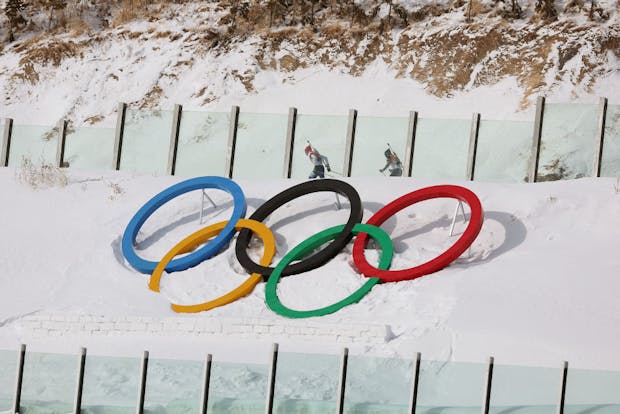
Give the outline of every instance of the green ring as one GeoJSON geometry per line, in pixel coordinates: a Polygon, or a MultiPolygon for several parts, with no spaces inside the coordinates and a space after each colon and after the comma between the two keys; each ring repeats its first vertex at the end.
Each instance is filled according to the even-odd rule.
{"type": "MultiPolygon", "coordinates": [[[[376,284],[381,282],[380,278],[370,277],[366,283],[349,296],[340,301],[328,306],[314,310],[300,311],[287,308],[280,301],[277,295],[277,284],[285,267],[293,261],[301,258],[310,253],[316,248],[339,235],[345,226],[339,225],[322,231],[303,241],[283,257],[270,276],[265,287],[265,296],[268,307],[275,312],[283,316],[291,318],[303,318],[319,316],[323,316],[337,311],[348,305],[359,302],[376,284]]],[[[393,244],[388,234],[380,228],[372,225],[358,223],[353,228],[352,233],[357,234],[361,232],[367,233],[379,243],[382,251],[378,269],[385,270],[389,268],[393,254],[393,244]]]]}

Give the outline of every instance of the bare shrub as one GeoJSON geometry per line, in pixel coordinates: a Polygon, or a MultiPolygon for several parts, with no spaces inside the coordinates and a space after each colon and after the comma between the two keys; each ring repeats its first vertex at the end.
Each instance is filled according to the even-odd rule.
{"type": "Polygon", "coordinates": [[[59,66],[64,59],[74,57],[78,54],[82,45],[71,41],[53,40],[25,50],[22,57],[19,62],[22,66],[28,63],[35,63],[43,65],[47,65],[50,64],[56,67],[59,66]]]}
{"type": "Polygon", "coordinates": [[[113,200],[114,200],[120,196],[125,192],[123,188],[117,183],[111,182],[109,182],[108,185],[111,191],[110,196],[109,194],[108,199],[113,200]]]}
{"type": "Polygon", "coordinates": [[[90,31],[91,27],[83,18],[79,17],[73,17],[66,20],[66,27],[73,37],[77,37],[82,35],[90,31]]]}
{"type": "Polygon", "coordinates": [[[30,158],[22,157],[21,163],[16,172],[16,179],[21,183],[29,186],[34,189],[42,189],[52,187],[65,187],[68,183],[68,178],[64,170],[51,164],[46,163],[42,161],[40,164],[36,164],[31,161],[30,158]]]}

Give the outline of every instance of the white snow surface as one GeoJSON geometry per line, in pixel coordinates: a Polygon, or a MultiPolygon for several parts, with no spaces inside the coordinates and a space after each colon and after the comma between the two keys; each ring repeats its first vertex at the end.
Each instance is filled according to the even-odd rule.
{"type": "MultiPolygon", "coordinates": [[[[352,346],[352,353],[407,357],[419,350],[426,359],[483,362],[491,354],[501,363],[554,366],[567,359],[573,367],[620,369],[617,350],[620,334],[617,328],[620,317],[617,240],[620,217],[620,185],[616,179],[604,178],[530,184],[496,184],[379,177],[346,180],[359,191],[364,207],[364,221],[385,204],[402,195],[430,185],[455,184],[467,187],[479,196],[486,216],[483,227],[471,250],[442,271],[411,281],[376,285],[362,301],[325,317],[308,319],[304,323],[325,323],[344,330],[351,324],[387,325],[389,333],[382,344],[352,346]]],[[[175,358],[202,357],[206,349],[223,359],[262,361],[267,358],[270,342],[216,335],[208,338],[135,336],[97,337],[65,335],[61,338],[27,337],[19,321],[25,316],[38,314],[97,315],[109,318],[127,316],[161,318],[252,318],[276,324],[287,321],[265,306],[263,282],[250,295],[230,305],[199,314],[183,315],[173,313],[169,302],[192,303],[220,296],[248,277],[236,260],[233,243],[219,255],[189,270],[163,275],[160,294],[147,289],[148,276],[137,272],[123,260],[119,244],[128,221],[149,198],[183,179],[175,177],[138,176],[125,172],[67,170],[68,185],[36,189],[19,181],[20,170],[3,167],[0,171],[2,198],[0,220],[0,348],[12,349],[24,341],[31,350],[73,352],[82,344],[93,354],[136,355],[145,348],[156,355],[175,358]]],[[[456,201],[436,198],[407,208],[381,226],[391,235],[395,249],[392,270],[410,267],[436,256],[458,238],[447,236],[456,201]]],[[[231,212],[230,195],[218,190],[208,190],[219,208],[206,207],[206,223],[199,225],[200,192],[191,192],[166,204],[147,221],[138,236],[137,252],[146,259],[159,260],[176,242],[205,225],[226,219],[231,212]]],[[[333,303],[358,288],[366,279],[354,270],[350,245],[325,266],[307,273],[282,279],[277,290],[284,304],[296,309],[309,309],[333,303]]],[[[276,261],[298,243],[322,229],[345,222],[348,216],[348,202],[338,211],[333,193],[321,192],[292,201],[275,212],[265,221],[275,234],[278,251],[276,261]]],[[[282,179],[267,181],[238,181],[248,201],[247,217],[266,200],[299,181],[282,179]]],[[[335,342],[306,342],[273,337],[285,351],[337,353],[342,345],[335,342]]],[[[378,252],[368,249],[366,255],[372,263],[378,252]]],[[[458,220],[457,234],[465,228],[465,222],[458,220]]],[[[251,247],[255,256],[260,253],[260,245],[251,247]]]]}

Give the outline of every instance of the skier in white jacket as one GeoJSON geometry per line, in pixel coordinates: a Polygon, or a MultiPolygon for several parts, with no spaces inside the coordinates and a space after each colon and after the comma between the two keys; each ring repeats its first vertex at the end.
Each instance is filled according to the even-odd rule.
{"type": "Polygon", "coordinates": [[[329,173],[331,170],[329,163],[328,158],[318,152],[315,148],[308,144],[304,150],[310,161],[314,165],[313,169],[308,178],[310,179],[319,178],[324,178],[325,174],[325,168],[329,173]]]}

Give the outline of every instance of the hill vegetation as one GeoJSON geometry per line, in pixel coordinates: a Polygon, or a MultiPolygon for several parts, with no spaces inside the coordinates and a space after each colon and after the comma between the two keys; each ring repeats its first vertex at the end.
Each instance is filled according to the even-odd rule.
{"type": "MultiPolygon", "coordinates": [[[[286,80],[294,83],[296,71],[311,67],[320,67],[356,76],[361,75],[374,62],[382,62],[399,77],[417,80],[428,93],[445,99],[457,92],[495,84],[506,78],[514,78],[523,91],[522,107],[529,105],[533,94],[544,93],[569,84],[575,94],[591,91],[599,80],[617,74],[617,60],[620,55],[619,3],[615,0],[438,0],[434,1],[378,0],[270,0],[266,1],[114,0],[4,0],[0,32],[0,85],[7,106],[15,96],[31,96],[36,85],[59,82],[58,68],[68,60],[74,65],[83,65],[81,75],[93,59],[110,60],[118,50],[129,47],[134,55],[140,49],[140,57],[124,63],[120,71],[98,64],[93,81],[125,83],[138,67],[151,63],[153,55],[166,56],[166,62],[131,101],[139,107],[160,107],[171,90],[182,90],[198,106],[217,101],[223,92],[215,83],[228,85],[223,89],[238,88],[250,94],[256,92],[255,77],[259,72],[276,71],[286,80]],[[190,91],[184,80],[197,66],[204,72],[213,72],[209,82],[193,82],[190,91]],[[242,62],[229,62],[242,54],[242,62]]],[[[76,116],[74,108],[68,107],[65,115],[70,118],[101,120],[102,113],[76,116]]],[[[74,104],[91,98],[76,96],[74,104]]]]}

